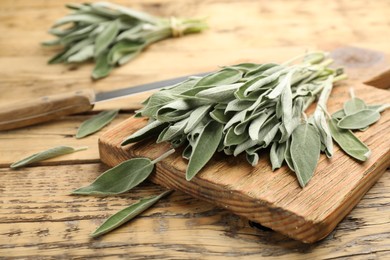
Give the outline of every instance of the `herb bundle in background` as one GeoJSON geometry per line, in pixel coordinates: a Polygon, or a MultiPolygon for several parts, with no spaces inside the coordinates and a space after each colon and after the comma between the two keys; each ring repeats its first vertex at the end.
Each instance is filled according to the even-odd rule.
{"type": "Polygon", "coordinates": [[[204,21],[195,19],[161,18],[122,6],[106,2],[99,2],[95,3],[71,4],[66,6],[74,12],[57,21],[49,31],[53,35],[58,38],[54,40],[42,43],[47,46],[55,46],[59,45],[64,47],[63,51],[54,56],[49,62],[50,64],[61,63],[80,63],[90,60],[94,60],[96,64],[92,74],[92,79],[99,79],[108,76],[112,69],[116,66],[120,66],[130,61],[140,54],[146,47],[155,42],[171,37],[178,37],[186,34],[202,32],[207,26],[204,21]]]}

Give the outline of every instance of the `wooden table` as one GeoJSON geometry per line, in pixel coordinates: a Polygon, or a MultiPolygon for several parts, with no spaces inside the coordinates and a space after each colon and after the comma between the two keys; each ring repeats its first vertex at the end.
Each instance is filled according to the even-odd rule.
{"type": "MultiPolygon", "coordinates": [[[[121,113],[107,129],[129,117],[147,93],[139,96],[96,105],[94,112],[71,116],[40,125],[0,133],[0,258],[59,259],[80,258],[189,259],[209,258],[330,259],[348,258],[359,259],[390,259],[390,175],[387,171],[351,213],[342,221],[330,236],[316,244],[302,244],[272,231],[252,228],[246,220],[177,191],[130,223],[99,239],[92,239],[88,236],[105,218],[140,198],[157,193],[163,189],[147,182],[126,195],[108,198],[69,196],[69,191],[89,183],[107,168],[99,160],[97,141],[101,132],[79,141],[74,138],[78,125],[93,114],[105,109],[122,108],[121,113]],[[35,166],[14,171],[7,168],[12,162],[25,156],[58,145],[89,146],[88,150],[43,162],[35,166]]],[[[195,0],[187,1],[171,0],[115,1],[138,9],[165,16],[207,17],[211,28],[205,33],[161,42],[151,47],[132,63],[114,70],[111,76],[98,82],[92,82],[89,77],[93,65],[46,65],[47,60],[55,51],[41,47],[39,42],[50,38],[46,31],[54,21],[67,13],[64,4],[70,1],[22,0],[2,0],[0,6],[0,105],[10,105],[14,102],[44,95],[90,87],[98,91],[114,89],[161,79],[211,70],[217,66],[247,61],[259,62],[270,61],[280,62],[308,49],[323,48],[328,49],[348,45],[369,48],[389,53],[390,1],[263,1],[195,0]]]]}

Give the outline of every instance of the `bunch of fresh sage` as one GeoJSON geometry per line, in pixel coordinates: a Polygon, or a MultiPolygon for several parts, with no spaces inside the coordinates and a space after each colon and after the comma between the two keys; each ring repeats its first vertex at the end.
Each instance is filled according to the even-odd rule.
{"type": "Polygon", "coordinates": [[[92,79],[99,79],[107,76],[115,66],[120,66],[135,58],[143,50],[152,43],[171,37],[179,37],[186,34],[200,32],[208,27],[203,20],[191,19],[180,19],[172,17],[169,19],[157,17],[119,5],[106,2],[98,2],[94,3],[74,4],[65,5],[74,12],[58,20],[48,32],[57,37],[57,39],[42,43],[48,46],[55,46],[59,45],[64,47],[62,51],[49,60],[49,64],[62,63],[78,63],[90,60],[95,60],[96,64],[92,74],[92,79]]]}
{"type": "Polygon", "coordinates": [[[227,155],[237,156],[244,153],[247,160],[253,167],[259,162],[259,151],[268,149],[273,170],[280,168],[284,161],[296,174],[300,184],[303,188],[314,174],[321,150],[331,157],[333,152],[332,138],[324,112],[321,107],[325,107],[334,82],[346,78],[342,70],[328,68],[332,61],[324,52],[315,52],[289,61],[283,64],[268,63],[264,64],[247,63],[224,67],[220,70],[203,77],[192,77],[182,83],[162,89],[144,102],[144,108],[138,111],[136,116],[149,117],[149,123],[123,141],[124,145],[157,135],[157,142],[170,142],[173,148],[184,146],[182,156],[189,160],[185,178],[190,181],[206,164],[216,152],[223,152],[227,155]],[[304,112],[319,96],[319,104],[313,116],[307,118],[304,112]]]}

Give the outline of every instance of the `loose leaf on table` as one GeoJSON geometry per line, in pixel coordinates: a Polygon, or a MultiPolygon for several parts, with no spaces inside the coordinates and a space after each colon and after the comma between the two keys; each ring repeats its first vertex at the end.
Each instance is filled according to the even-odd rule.
{"type": "Polygon", "coordinates": [[[332,117],[337,119],[341,119],[346,116],[345,111],[344,113],[344,109],[341,109],[335,112],[331,115],[332,117]]]}
{"type": "Polygon", "coordinates": [[[96,179],[93,183],[88,186],[77,189],[71,193],[73,194],[86,195],[107,195],[118,194],[123,193],[130,190],[138,185],[148,178],[152,172],[154,168],[154,166],[151,160],[147,158],[134,158],[126,161],[112,168],[105,172],[96,179]]]}
{"type": "Polygon", "coordinates": [[[305,123],[300,125],[292,132],[291,148],[290,146],[291,157],[298,180],[301,187],[305,187],[305,186],[312,177],[316,168],[319,159],[321,146],[319,133],[315,126],[305,123]]]}
{"type": "Polygon", "coordinates": [[[110,110],[108,111],[104,111],[91,118],[87,120],[81,124],[76,135],[77,139],[85,137],[98,131],[111,122],[117,115],[119,111],[120,110],[110,110]]]}
{"type": "Polygon", "coordinates": [[[367,106],[365,102],[361,99],[356,97],[355,96],[353,88],[351,88],[350,91],[351,99],[348,100],[344,103],[343,108],[345,114],[348,115],[354,114],[362,110],[367,108],[367,106]]]}
{"type": "Polygon", "coordinates": [[[204,127],[197,140],[192,150],[192,152],[186,172],[186,178],[188,181],[192,179],[206,164],[211,158],[216,151],[222,137],[223,129],[223,125],[215,121],[211,121],[204,127]]]}
{"type": "Polygon", "coordinates": [[[171,191],[165,191],[159,195],[143,199],[120,211],[116,213],[110,217],[90,235],[93,237],[97,237],[107,233],[129,221],[144,211],[152,206],[162,198],[173,192],[171,191]]]}
{"type": "Polygon", "coordinates": [[[343,129],[361,129],[367,127],[380,119],[380,114],[377,110],[365,109],[364,110],[360,110],[359,112],[349,115],[347,115],[341,119],[338,123],[338,126],[343,129]]]}
{"type": "Polygon", "coordinates": [[[154,168],[154,164],[164,159],[175,151],[174,149],[171,149],[153,161],[147,158],[138,158],[130,159],[108,170],[102,174],[94,181],[90,185],[75,190],[71,194],[88,195],[107,195],[120,194],[130,190],[138,185],[144,181],[152,172],[154,168]]]}
{"type": "Polygon", "coordinates": [[[350,115],[358,112],[362,110],[367,108],[366,104],[365,103],[362,99],[354,97],[354,98],[351,99],[345,102],[343,106],[344,112],[346,115],[350,115]]]}
{"type": "Polygon", "coordinates": [[[345,153],[358,160],[362,161],[366,161],[369,157],[371,153],[370,149],[353,134],[350,130],[344,129],[339,128],[337,119],[331,118],[328,122],[331,133],[333,138],[338,145],[343,149],[345,153]]]}
{"type": "Polygon", "coordinates": [[[13,169],[21,167],[37,162],[56,157],[63,155],[68,154],[87,149],[87,147],[83,147],[75,148],[67,146],[59,146],[32,155],[27,157],[12,164],[9,167],[13,169]]]}

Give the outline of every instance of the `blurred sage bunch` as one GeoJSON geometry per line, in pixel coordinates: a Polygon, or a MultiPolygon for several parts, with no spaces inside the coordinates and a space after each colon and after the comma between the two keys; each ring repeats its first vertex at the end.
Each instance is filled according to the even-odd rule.
{"type": "Polygon", "coordinates": [[[98,2],[94,3],[70,4],[65,6],[73,11],[70,14],[56,21],[49,32],[58,38],[54,40],[43,42],[44,46],[63,46],[63,50],[49,60],[49,64],[64,63],[80,63],[88,60],[92,60],[96,62],[92,75],[92,79],[99,79],[108,76],[112,69],[116,66],[123,65],[136,57],[148,46],[153,43],[171,37],[179,37],[191,33],[197,33],[207,28],[206,23],[202,20],[194,19],[162,18],[138,11],[122,6],[106,2],[98,2]]]}

